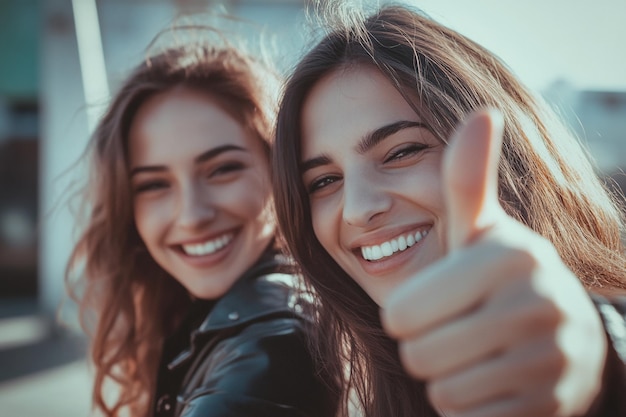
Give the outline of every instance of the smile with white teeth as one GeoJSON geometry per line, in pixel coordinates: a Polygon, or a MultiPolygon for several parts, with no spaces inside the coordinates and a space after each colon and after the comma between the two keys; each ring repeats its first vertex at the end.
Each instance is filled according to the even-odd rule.
{"type": "Polygon", "coordinates": [[[394,253],[403,251],[417,243],[428,234],[428,230],[419,231],[400,236],[394,239],[385,242],[379,245],[367,246],[361,247],[361,254],[364,259],[370,261],[375,261],[393,255],[394,253]]]}
{"type": "Polygon", "coordinates": [[[232,233],[230,233],[220,237],[216,239],[210,240],[203,243],[197,244],[185,244],[181,246],[185,254],[192,256],[203,256],[212,254],[216,252],[224,247],[231,242],[234,236],[232,233]]]}

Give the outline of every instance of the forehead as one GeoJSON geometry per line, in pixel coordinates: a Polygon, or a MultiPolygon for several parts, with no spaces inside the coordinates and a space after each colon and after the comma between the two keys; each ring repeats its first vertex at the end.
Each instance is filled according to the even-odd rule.
{"type": "Polygon", "coordinates": [[[333,147],[355,143],[365,135],[378,127],[401,120],[419,120],[418,116],[404,98],[383,75],[379,70],[368,66],[356,66],[333,71],[315,84],[306,99],[302,111],[302,142],[303,158],[311,157],[313,153],[324,152],[331,152],[333,147]]]}
{"type": "Polygon", "coordinates": [[[254,148],[256,140],[227,112],[211,97],[207,94],[184,88],[177,88],[153,96],[143,103],[134,118],[129,133],[129,158],[132,165],[147,163],[166,163],[179,159],[192,158],[209,149],[219,146],[232,144],[245,148],[254,148]]]}

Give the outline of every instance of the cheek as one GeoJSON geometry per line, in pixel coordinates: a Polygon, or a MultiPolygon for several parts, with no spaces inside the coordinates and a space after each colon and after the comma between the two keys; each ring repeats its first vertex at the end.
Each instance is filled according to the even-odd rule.
{"type": "Polygon", "coordinates": [[[405,200],[411,207],[415,207],[417,212],[428,213],[434,223],[428,239],[428,245],[424,247],[422,258],[423,264],[428,264],[433,262],[445,254],[446,230],[448,221],[447,216],[445,199],[442,179],[438,169],[438,164],[430,167],[426,166],[422,168],[428,168],[416,172],[416,174],[402,182],[402,190],[398,192],[403,195],[405,200]]]}
{"type": "Polygon", "coordinates": [[[271,215],[271,191],[269,182],[261,178],[256,179],[251,178],[247,181],[241,181],[233,184],[223,189],[223,197],[224,207],[228,207],[233,213],[237,213],[241,218],[256,219],[266,221],[271,215]]]}
{"type": "Polygon", "coordinates": [[[139,202],[135,201],[133,204],[133,211],[134,221],[137,229],[141,238],[145,240],[144,235],[144,230],[146,229],[145,222],[146,224],[146,219],[145,206],[139,202]]]}
{"type": "Polygon", "coordinates": [[[340,225],[337,218],[335,216],[339,206],[328,198],[321,201],[313,201],[311,204],[311,213],[313,230],[316,237],[322,246],[331,257],[335,258],[336,244],[339,240],[339,230],[340,225]]]}
{"type": "Polygon", "coordinates": [[[426,209],[438,218],[445,216],[445,205],[442,179],[440,173],[440,165],[434,161],[432,162],[419,165],[414,169],[395,179],[396,185],[399,194],[403,195],[405,199],[426,209]]]}
{"type": "Polygon", "coordinates": [[[159,214],[159,209],[149,202],[144,200],[138,200],[134,202],[134,218],[137,230],[141,238],[148,247],[153,243],[154,238],[158,233],[160,224],[163,224],[163,218],[162,214],[159,214]]]}

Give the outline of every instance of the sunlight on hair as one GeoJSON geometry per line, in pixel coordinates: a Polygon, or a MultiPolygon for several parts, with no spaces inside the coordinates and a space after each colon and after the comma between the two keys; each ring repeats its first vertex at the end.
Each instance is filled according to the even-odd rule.
{"type": "Polygon", "coordinates": [[[206,45],[211,45],[216,50],[231,48],[238,51],[256,61],[260,62],[266,70],[255,82],[264,86],[263,91],[267,96],[261,101],[261,113],[269,115],[275,115],[282,78],[275,64],[275,59],[280,50],[275,41],[275,36],[266,30],[257,23],[234,16],[227,11],[222,5],[218,5],[205,12],[178,16],[164,29],[157,34],[145,49],[146,62],[150,65],[151,57],[168,50],[181,47],[193,53],[196,48],[198,53],[184,54],[179,60],[180,67],[187,67],[196,60],[203,59],[202,52],[206,45]],[[240,35],[245,32],[246,27],[252,28],[260,35],[251,40],[240,35]]]}
{"type": "MultiPolygon", "coordinates": [[[[364,20],[366,15],[366,6],[374,2],[363,0],[350,0],[346,1],[328,0],[315,0],[313,3],[313,10],[320,19],[330,27],[341,26],[353,27],[364,20]]],[[[374,4],[378,5],[378,0],[374,4]]]]}
{"type": "Polygon", "coordinates": [[[166,49],[202,44],[211,44],[218,48],[222,47],[233,48],[245,54],[250,54],[258,58],[268,67],[273,67],[273,55],[279,51],[272,48],[273,43],[272,34],[256,22],[237,17],[231,14],[221,5],[215,5],[203,13],[185,14],[175,17],[168,26],[156,34],[145,50],[145,55],[149,57],[154,56],[166,49]],[[259,34],[251,40],[240,35],[245,32],[245,28],[252,28],[259,34]]]}

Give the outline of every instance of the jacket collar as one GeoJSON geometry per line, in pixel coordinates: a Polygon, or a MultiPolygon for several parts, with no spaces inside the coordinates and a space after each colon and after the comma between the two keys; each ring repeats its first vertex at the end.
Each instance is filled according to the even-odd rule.
{"type": "Polygon", "coordinates": [[[291,316],[301,316],[302,309],[298,303],[299,299],[294,290],[294,275],[290,274],[292,268],[284,256],[271,251],[263,255],[256,264],[247,271],[231,288],[227,293],[215,302],[214,306],[199,326],[191,332],[190,346],[174,358],[168,365],[169,370],[176,368],[189,360],[198,348],[198,338],[220,330],[233,329],[247,324],[264,317],[279,314],[291,316]]]}
{"type": "Polygon", "coordinates": [[[287,266],[285,260],[280,255],[276,255],[270,259],[259,262],[234,284],[232,288],[221,298],[217,302],[212,310],[198,328],[196,333],[201,334],[226,328],[239,326],[255,320],[261,317],[281,312],[294,312],[293,275],[279,272],[282,266],[287,266]]]}

